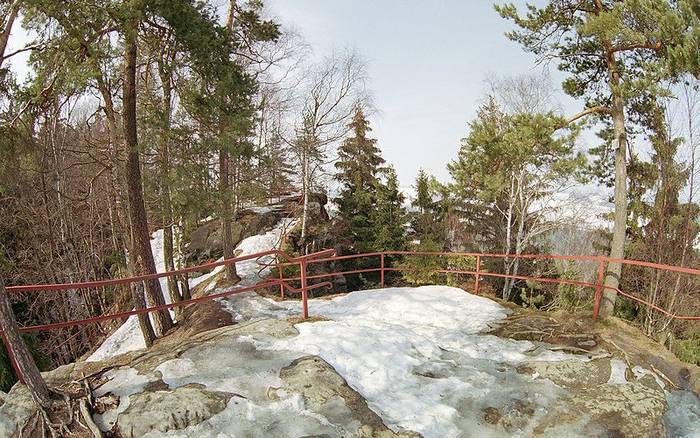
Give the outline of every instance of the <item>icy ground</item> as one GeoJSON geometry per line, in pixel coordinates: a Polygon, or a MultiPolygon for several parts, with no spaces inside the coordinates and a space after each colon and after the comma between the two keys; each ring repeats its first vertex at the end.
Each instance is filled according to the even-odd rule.
{"type": "MultiPolygon", "coordinates": [[[[510,406],[525,401],[536,406],[530,423],[554,408],[565,390],[536,374],[524,375],[514,370],[520,363],[534,361],[588,360],[579,356],[550,351],[530,342],[502,338],[485,333],[507,315],[507,310],[493,301],[447,286],[426,286],[418,288],[393,288],[355,292],[332,300],[310,300],[310,313],[329,320],[295,325],[300,335],[266,342],[254,342],[258,349],[288,351],[318,355],[332,365],[341,376],[368,401],[369,407],[380,415],[385,424],[396,431],[404,429],[416,431],[427,437],[502,436],[483,421],[483,411],[493,406],[510,406]]],[[[667,392],[668,409],[665,420],[669,437],[700,438],[700,399],[689,391],[667,392]]],[[[265,307],[264,300],[251,294],[237,297],[238,320],[252,318],[257,314],[282,317],[299,314],[299,303],[292,300],[265,307]]],[[[625,361],[613,359],[609,384],[626,384],[625,361]]],[[[556,426],[547,431],[547,436],[577,436],[568,424],[559,430],[556,426]]],[[[663,388],[665,383],[648,370],[637,367],[632,371],[637,375],[652,374],[663,388]]],[[[536,431],[524,428],[518,436],[530,436],[536,431]]]]}
{"type": "Polygon", "coordinates": [[[311,300],[310,314],[326,317],[329,321],[297,324],[299,336],[283,339],[257,347],[304,352],[318,355],[332,365],[368,402],[390,428],[414,430],[428,437],[463,437],[462,431],[471,430],[478,436],[491,436],[492,430],[481,423],[482,409],[513,399],[528,397],[543,410],[556,400],[561,390],[549,381],[503,371],[505,364],[514,366],[525,360],[555,361],[574,358],[569,355],[535,348],[531,342],[505,339],[484,333],[496,322],[506,317],[506,309],[491,300],[466,293],[462,290],[444,286],[427,286],[418,288],[394,288],[356,292],[331,300],[311,300]]]}
{"type": "MultiPolygon", "coordinates": [[[[405,429],[417,431],[427,438],[468,436],[493,437],[503,435],[483,421],[485,410],[492,406],[509,406],[524,401],[536,407],[531,415],[534,421],[555,407],[565,390],[538,375],[516,372],[518,365],[526,361],[582,360],[575,356],[550,351],[527,341],[518,341],[496,337],[486,332],[506,316],[506,309],[491,300],[443,285],[417,288],[395,288],[356,292],[331,300],[310,300],[310,313],[328,320],[295,325],[299,334],[272,335],[268,332],[228,337],[196,346],[175,359],[164,362],[157,368],[158,374],[134,377],[134,369],[127,368],[111,372],[112,381],[103,390],[123,395],[118,412],[96,419],[106,430],[128,406],[130,394],[138,394],[146,384],[161,379],[173,389],[192,383],[204,385],[208,390],[236,393],[224,410],[195,426],[163,434],[154,432],[148,436],[200,437],[273,436],[283,430],[285,436],[340,434],[328,420],[309,410],[298,394],[286,394],[278,372],[296,358],[310,354],[318,355],[334,367],[391,429],[398,431],[405,429]]],[[[281,320],[300,314],[299,301],[273,302],[254,293],[245,293],[220,300],[241,326],[266,318],[281,320]]],[[[668,392],[669,410],[665,419],[670,437],[700,438],[700,405],[696,396],[686,391],[668,392]]],[[[96,361],[145,347],[135,318],[131,318],[87,360],[96,361]]],[[[282,221],[270,232],[245,239],[237,249],[241,255],[264,251],[276,247],[290,221],[282,221]]],[[[252,260],[237,264],[242,286],[253,284],[269,272],[252,260]]],[[[162,259],[162,232],[156,232],[152,242],[159,273],[165,269],[162,259]]],[[[625,384],[627,380],[615,360],[610,383],[625,384]]],[[[570,426],[550,428],[547,436],[575,436],[570,426]]],[[[192,287],[210,279],[224,268],[218,268],[209,274],[189,280],[192,287]]],[[[530,436],[534,431],[524,428],[518,436],[530,436]]]]}
{"type": "MultiPolygon", "coordinates": [[[[87,359],[87,361],[101,361],[128,352],[145,348],[145,343],[141,334],[136,316],[130,316],[126,322],[104,341],[100,347],[91,355],[87,359]]],[[[277,247],[284,232],[293,225],[294,219],[283,219],[272,230],[266,233],[249,237],[240,242],[236,249],[237,256],[243,256],[272,249],[277,247]]],[[[263,257],[260,261],[249,260],[237,264],[237,271],[242,280],[236,287],[243,287],[255,284],[269,272],[270,268],[261,266],[271,261],[273,257],[263,257]]],[[[151,245],[155,263],[158,273],[166,272],[163,247],[163,229],[154,232],[151,241],[151,245]]],[[[209,273],[189,280],[190,287],[193,288],[201,283],[210,279],[223,270],[225,266],[221,266],[214,269],[209,273]]],[[[167,287],[167,277],[159,278],[166,304],[171,302],[167,287]]],[[[226,300],[222,300],[226,306],[226,300]]]]}
{"type": "MultiPolygon", "coordinates": [[[[244,335],[229,336],[199,345],[156,367],[159,374],[146,376],[150,382],[160,378],[172,389],[191,384],[201,384],[208,390],[223,391],[236,394],[222,411],[200,423],[178,431],[149,433],[149,437],[244,437],[321,435],[344,436],[326,418],[310,410],[298,394],[288,393],[279,371],[298,357],[314,354],[323,358],[357,391],[367,400],[369,406],[393,431],[414,430],[427,438],[532,436],[539,419],[556,409],[565,398],[566,390],[537,374],[521,373],[517,369],[520,364],[536,361],[586,360],[576,356],[551,351],[529,342],[496,337],[486,332],[506,316],[507,310],[493,301],[447,286],[427,286],[418,288],[393,288],[356,292],[331,300],[310,300],[310,313],[328,320],[296,324],[297,334],[284,330],[284,319],[299,314],[299,301],[274,302],[250,292],[235,296],[230,300],[240,327],[262,323],[264,327],[283,327],[251,330],[244,335]],[[514,432],[507,433],[484,421],[484,412],[491,408],[513,406],[523,402],[533,406],[528,425],[514,432]]],[[[668,437],[700,437],[697,398],[686,392],[669,392],[668,437]]],[[[145,384],[142,378],[111,382],[111,390],[127,396],[122,411],[128,407],[128,395],[140,392],[145,384]]],[[[549,427],[542,437],[589,436],[575,424],[549,427]]],[[[626,385],[623,361],[613,359],[609,384],[626,385]]],[[[116,415],[98,419],[101,425],[112,425],[116,415]]],[[[587,418],[582,418],[579,426],[584,427],[587,418]]],[[[118,371],[125,375],[132,372],[127,369],[118,371]]]]}

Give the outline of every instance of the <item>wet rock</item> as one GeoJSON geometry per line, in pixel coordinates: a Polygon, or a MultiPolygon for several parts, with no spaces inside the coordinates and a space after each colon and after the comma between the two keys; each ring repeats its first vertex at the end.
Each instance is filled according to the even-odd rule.
{"type": "Polygon", "coordinates": [[[17,384],[9,392],[2,406],[0,406],[0,436],[5,437],[14,436],[17,429],[18,425],[25,424],[28,418],[35,413],[37,409],[34,401],[26,386],[17,384]]]}
{"type": "Polygon", "coordinates": [[[413,432],[408,431],[396,433],[386,427],[379,416],[370,409],[362,396],[347,385],[346,381],[329,364],[319,357],[315,356],[304,356],[294,361],[288,366],[281,370],[280,376],[287,385],[283,390],[301,393],[308,408],[320,414],[333,423],[348,431],[357,431],[357,435],[362,438],[409,438],[421,436],[413,432]]]}
{"type": "Polygon", "coordinates": [[[664,435],[663,417],[667,407],[665,394],[652,375],[645,375],[636,380],[632,371],[623,373],[627,381],[615,382],[611,379],[613,368],[609,357],[592,361],[530,362],[518,368],[537,378],[546,378],[566,390],[566,394],[557,405],[557,409],[550,412],[540,421],[536,430],[543,433],[568,421],[572,423],[584,420],[585,430],[596,431],[607,436],[655,437],[664,435]]]}
{"type": "Polygon", "coordinates": [[[549,361],[535,362],[528,362],[527,365],[520,365],[517,369],[518,373],[533,375],[536,373],[550,380],[559,386],[567,388],[575,388],[580,387],[595,386],[606,383],[609,379],[611,372],[611,366],[609,357],[591,361],[572,360],[553,362],[549,361]]]}
{"type": "Polygon", "coordinates": [[[501,416],[500,412],[497,408],[489,406],[489,407],[484,408],[483,413],[484,411],[484,421],[489,424],[495,425],[498,424],[502,416],[501,416]]]}
{"type": "Polygon", "coordinates": [[[157,431],[163,433],[170,431],[179,430],[198,424],[210,418],[224,409],[233,394],[222,392],[205,390],[196,385],[189,385],[166,391],[144,392],[130,396],[128,408],[118,416],[117,427],[121,437],[141,437],[150,432],[157,431]]]}
{"type": "Polygon", "coordinates": [[[621,385],[602,385],[584,390],[572,396],[572,405],[591,416],[591,421],[604,426],[612,433],[619,432],[621,436],[640,437],[657,437],[666,435],[662,419],[667,407],[665,394],[657,385],[655,389],[650,382],[636,381],[621,385]]]}

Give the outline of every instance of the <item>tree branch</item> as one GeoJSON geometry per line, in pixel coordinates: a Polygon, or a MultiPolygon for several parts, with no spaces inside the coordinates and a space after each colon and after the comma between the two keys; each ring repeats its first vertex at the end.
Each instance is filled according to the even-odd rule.
{"type": "Polygon", "coordinates": [[[584,110],[578,113],[567,119],[565,125],[568,125],[572,123],[581,118],[594,113],[601,113],[610,114],[611,112],[610,108],[602,106],[594,106],[596,107],[591,107],[584,110]]]}

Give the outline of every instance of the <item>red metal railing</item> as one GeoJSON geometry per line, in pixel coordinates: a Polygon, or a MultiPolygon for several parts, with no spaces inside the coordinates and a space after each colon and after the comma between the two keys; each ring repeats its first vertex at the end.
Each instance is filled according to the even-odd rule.
{"type": "MultiPolygon", "coordinates": [[[[95,323],[102,321],[122,319],[130,316],[179,307],[229,296],[253,290],[271,287],[279,287],[280,297],[285,298],[285,291],[301,295],[302,314],[305,319],[309,317],[308,291],[332,285],[329,281],[309,285],[309,281],[363,273],[379,273],[380,287],[385,287],[386,272],[422,271],[434,273],[470,275],[474,277],[474,293],[479,294],[482,279],[486,277],[503,278],[577,286],[594,289],[593,320],[597,319],[604,289],[614,290],[618,294],[657,311],[672,319],[692,321],[700,321],[700,316],[687,316],[674,314],[648,301],[616,288],[609,287],[604,284],[605,270],[608,263],[617,262],[628,265],[655,269],[700,277],[700,270],[696,269],[631,260],[613,259],[601,256],[569,256],[524,254],[518,255],[458,252],[430,252],[388,251],[337,256],[334,250],[329,249],[299,257],[293,257],[280,250],[272,250],[172,271],[126,278],[63,284],[12,286],[7,288],[9,293],[59,291],[120,285],[190,273],[250,260],[259,260],[264,257],[276,257],[279,277],[264,279],[252,286],[236,287],[214,294],[177,302],[77,320],[25,327],[20,328],[21,332],[43,331],[95,323]],[[507,274],[485,271],[482,263],[485,258],[517,258],[533,260],[552,260],[590,262],[597,263],[597,275],[595,283],[569,279],[507,274]],[[416,269],[403,266],[387,266],[387,258],[398,256],[449,257],[473,257],[475,269],[416,269]],[[323,263],[365,259],[377,258],[380,266],[367,268],[328,272],[308,276],[309,265],[323,263]],[[299,266],[299,276],[284,277],[284,267],[299,266]],[[290,285],[290,281],[300,281],[299,289],[290,285]]],[[[23,378],[14,359],[14,353],[4,334],[0,332],[2,336],[17,377],[23,383],[23,378]]]]}
{"type": "MultiPolygon", "coordinates": [[[[262,252],[200,265],[168,272],[144,275],[126,278],[72,283],[36,285],[10,286],[5,289],[10,293],[33,292],[55,292],[87,288],[95,288],[119,285],[124,285],[149,280],[186,274],[251,260],[258,260],[264,257],[276,256],[278,260],[282,259],[289,263],[297,263],[300,267],[305,269],[305,263],[309,260],[320,257],[326,257],[335,255],[335,250],[326,250],[298,257],[293,257],[282,251],[274,249],[262,252]]],[[[50,330],[96,323],[102,321],[122,319],[134,315],[151,313],[157,311],[208,301],[262,288],[279,286],[283,295],[285,290],[301,294],[306,297],[309,290],[332,286],[330,282],[324,282],[301,288],[296,288],[290,285],[283,277],[279,279],[265,279],[251,286],[243,287],[233,287],[222,292],[172,303],[153,306],[77,320],[32,326],[20,327],[19,331],[23,333],[29,332],[50,330]]],[[[24,383],[24,379],[15,359],[15,353],[7,340],[4,332],[0,331],[10,360],[16,375],[20,382],[24,383]]],[[[306,313],[308,317],[308,305],[306,305],[306,313]]]]}
{"type": "MultiPolygon", "coordinates": [[[[606,265],[612,262],[617,262],[624,265],[650,268],[700,277],[700,270],[696,269],[634,260],[620,259],[615,259],[603,256],[564,256],[558,255],[524,254],[519,255],[491,253],[444,252],[388,251],[347,255],[324,258],[317,257],[304,263],[305,267],[311,264],[369,258],[379,258],[379,267],[332,272],[307,276],[303,269],[300,277],[285,278],[287,281],[302,280],[302,290],[305,283],[312,280],[365,273],[379,273],[380,279],[380,287],[384,287],[386,272],[398,272],[419,271],[448,274],[461,274],[474,276],[475,280],[474,293],[479,294],[482,277],[505,278],[534,281],[541,283],[550,283],[577,286],[594,289],[593,321],[597,320],[604,290],[613,290],[618,294],[645,306],[649,307],[672,319],[679,320],[700,321],[700,316],[689,316],[672,313],[655,304],[617,288],[611,287],[604,284],[606,265]],[[597,263],[597,275],[595,283],[569,279],[506,274],[484,271],[482,267],[483,258],[517,258],[533,260],[551,260],[593,262],[597,263]],[[475,270],[449,269],[430,269],[424,270],[405,267],[386,267],[386,256],[466,257],[474,257],[475,270]]],[[[287,266],[291,263],[281,263],[280,266],[287,266]]],[[[308,304],[304,303],[305,309],[308,304]]],[[[302,296],[303,301],[307,300],[302,296]]]]}

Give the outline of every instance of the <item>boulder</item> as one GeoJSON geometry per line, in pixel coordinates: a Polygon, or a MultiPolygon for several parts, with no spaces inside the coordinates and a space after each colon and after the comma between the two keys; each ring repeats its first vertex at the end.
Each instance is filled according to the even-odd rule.
{"type": "MultiPolygon", "coordinates": [[[[606,436],[650,437],[665,436],[663,417],[667,409],[666,397],[663,389],[649,373],[638,377],[625,365],[619,366],[622,372],[618,375],[613,372],[612,360],[608,357],[588,361],[572,360],[553,362],[529,362],[518,367],[518,373],[531,374],[535,378],[546,378],[567,391],[566,395],[557,403],[557,407],[538,421],[535,431],[539,433],[545,433],[568,423],[579,424],[595,436],[599,434],[606,436]]],[[[624,363],[618,359],[612,359],[619,364],[624,363]]]]}
{"type": "Polygon", "coordinates": [[[343,377],[338,374],[333,367],[318,356],[305,356],[296,360],[280,371],[280,376],[286,384],[285,391],[297,392],[301,394],[308,409],[321,415],[333,424],[339,426],[342,430],[357,431],[356,436],[363,438],[416,438],[421,436],[417,433],[410,431],[393,432],[384,424],[379,416],[369,408],[365,399],[347,384],[343,377]]]}
{"type": "Polygon", "coordinates": [[[24,424],[37,410],[36,405],[26,386],[18,384],[15,384],[7,395],[3,404],[0,408],[0,436],[5,437],[10,437],[14,435],[19,425],[24,424]]]}
{"type": "Polygon", "coordinates": [[[129,396],[129,407],[118,416],[117,426],[120,436],[131,438],[141,437],[153,431],[164,433],[177,430],[181,430],[193,425],[199,424],[225,409],[228,402],[233,395],[229,393],[216,391],[208,391],[197,385],[187,385],[171,390],[164,390],[140,393],[129,396]]]}
{"type": "MultiPolygon", "coordinates": [[[[192,265],[200,264],[210,260],[220,258],[223,254],[223,234],[221,228],[221,223],[219,219],[214,219],[203,224],[190,233],[189,239],[184,252],[184,257],[187,264],[192,265]]],[[[283,207],[276,207],[241,210],[236,219],[232,224],[232,240],[234,245],[238,245],[245,238],[263,233],[271,229],[282,219],[287,215],[283,207]]]]}

